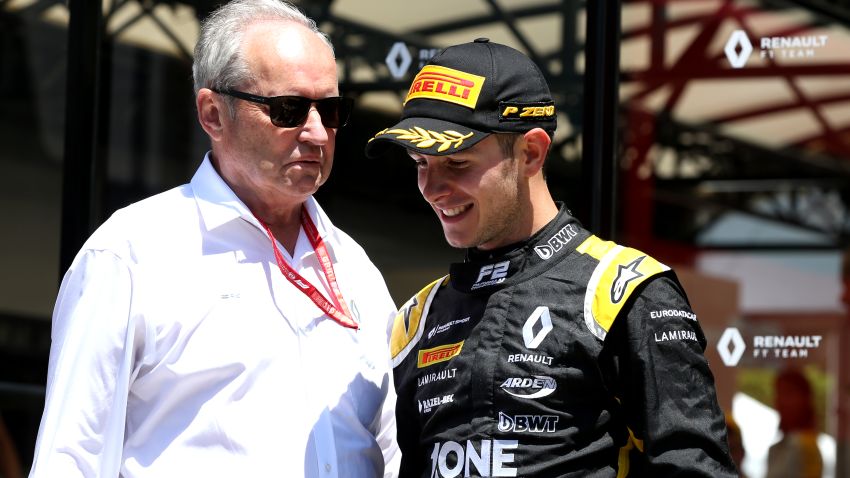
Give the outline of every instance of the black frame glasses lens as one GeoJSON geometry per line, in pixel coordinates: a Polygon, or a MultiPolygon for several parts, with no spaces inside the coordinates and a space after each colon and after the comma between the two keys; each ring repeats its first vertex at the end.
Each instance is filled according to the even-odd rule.
{"type": "Polygon", "coordinates": [[[317,100],[296,96],[282,96],[270,98],[269,111],[272,123],[279,127],[285,127],[289,128],[301,126],[305,123],[312,104],[315,103],[323,125],[330,128],[339,128],[347,123],[353,104],[353,99],[342,97],[330,97],[317,100]]]}
{"type": "Polygon", "coordinates": [[[275,126],[288,128],[299,127],[305,124],[308,115],[312,104],[315,103],[323,125],[330,128],[338,128],[346,125],[353,107],[354,99],[343,97],[331,97],[315,100],[299,96],[287,96],[267,97],[230,89],[226,90],[212,89],[212,91],[244,100],[269,106],[269,114],[271,121],[275,126]]]}

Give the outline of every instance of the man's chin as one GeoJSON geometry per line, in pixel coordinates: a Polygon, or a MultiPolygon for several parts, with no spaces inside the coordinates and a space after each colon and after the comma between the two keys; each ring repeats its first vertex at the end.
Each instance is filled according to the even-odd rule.
{"type": "Polygon", "coordinates": [[[473,242],[468,239],[461,238],[454,234],[452,234],[444,229],[444,237],[446,241],[450,246],[455,248],[462,249],[468,248],[474,246],[473,242]]]}
{"type": "Polygon", "coordinates": [[[287,187],[291,192],[294,195],[308,196],[316,192],[325,181],[325,177],[320,175],[301,175],[295,178],[288,178],[287,187]]]}

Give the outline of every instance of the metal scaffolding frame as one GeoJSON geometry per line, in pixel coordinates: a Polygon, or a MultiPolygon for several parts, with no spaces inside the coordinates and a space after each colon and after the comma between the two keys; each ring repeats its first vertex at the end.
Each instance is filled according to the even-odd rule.
{"type": "MultiPolygon", "coordinates": [[[[449,32],[496,24],[504,25],[542,70],[552,84],[559,110],[566,112],[581,131],[554,144],[554,163],[564,159],[563,151],[583,151],[581,183],[589,186],[581,195],[587,200],[580,214],[594,231],[616,238],[615,225],[651,237],[653,233],[638,223],[634,213],[618,222],[618,189],[624,196],[653,194],[655,205],[676,204],[700,218],[681,239],[690,242],[726,212],[735,211],[821,233],[830,240],[821,247],[836,248],[850,243],[850,192],[847,185],[850,174],[850,128],[834,129],[824,118],[819,109],[849,99],[846,94],[811,99],[794,83],[797,77],[816,74],[850,78],[850,64],[820,64],[809,66],[776,66],[731,70],[722,55],[708,50],[722,22],[733,18],[746,32],[748,17],[765,10],[803,9],[813,13],[812,19],[773,34],[794,36],[828,24],[850,25],[850,1],[765,0],[758,4],[726,0],[717,11],[667,20],[666,6],[679,0],[631,0],[624,5],[644,3],[652,9],[652,21],[645,27],[619,32],[620,2],[589,2],[570,0],[508,9],[495,0],[479,0],[487,6],[486,13],[464,18],[443,19],[401,35],[335,15],[332,0],[300,1],[307,14],[329,28],[341,62],[341,91],[355,95],[375,91],[404,91],[409,80],[392,78],[385,65],[386,45],[400,41],[413,50],[434,49],[429,37],[449,32]],[[782,77],[794,93],[793,100],[738,111],[702,124],[684,124],[671,114],[690,82],[715,78],[759,78],[782,77]],[[774,114],[794,108],[807,108],[821,127],[818,134],[775,151],[723,134],[720,124],[774,114]],[[562,27],[559,50],[539,53],[517,24],[524,19],[545,15],[559,15],[563,25],[573,25],[582,9],[588,17],[587,43],[583,45],[573,29],[562,27]],[[646,70],[619,72],[617,47],[621,38],[648,37],[652,62],[646,70]],[[672,175],[654,178],[648,192],[646,182],[629,179],[629,175],[652,158],[648,155],[653,144],[665,149],[677,164],[672,175]],[[698,24],[702,30],[674,65],[664,65],[665,36],[673,29],[698,24]],[[639,100],[665,87],[673,90],[661,111],[643,110],[639,100]],[[640,85],[639,91],[616,109],[618,83],[640,85]],[[355,67],[372,69],[374,81],[356,81],[350,73],[355,67]],[[575,58],[585,51],[587,77],[575,69],[575,58]],[[616,168],[614,158],[631,150],[627,169],[616,168]],[[656,134],[636,134],[632,129],[639,122],[656,134]],[[616,187],[616,178],[624,174],[623,188],[616,187]],[[832,213],[821,213],[826,200],[832,213]],[[616,138],[623,140],[620,149],[615,151],[616,138]],[[626,129],[617,130],[618,120],[626,129]]],[[[198,0],[187,1],[123,0],[106,1],[103,10],[84,0],[69,0],[69,91],[76,92],[67,98],[75,119],[66,123],[66,184],[75,184],[76,194],[67,189],[64,198],[62,271],[100,218],[103,159],[97,141],[108,133],[103,93],[108,86],[109,57],[104,47],[144,17],[154,22],[187,62],[191,52],[156,14],[157,5],[192,5],[200,19],[221,2],[198,0]],[[133,4],[139,12],[107,31],[104,27],[121,8],[133,4]]],[[[14,13],[35,19],[50,8],[66,2],[59,0],[37,0],[14,13]]],[[[644,209],[642,219],[661,220],[651,207],[644,209]]],[[[811,244],[788,244],[781,247],[811,248],[811,244]]],[[[748,244],[733,244],[725,247],[748,248],[748,244]]]]}
{"type": "Polygon", "coordinates": [[[781,36],[803,35],[829,24],[850,25],[850,2],[795,2],[768,1],[759,6],[728,0],[721,2],[717,10],[665,21],[668,1],[635,0],[627,3],[645,3],[651,5],[654,21],[648,27],[623,32],[623,40],[642,36],[649,37],[652,61],[646,70],[622,72],[622,82],[637,90],[621,105],[629,130],[623,131],[624,153],[628,160],[626,194],[654,198],[655,206],[624,218],[628,231],[643,231],[636,236],[653,237],[652,224],[668,222],[664,231],[685,243],[697,245],[698,237],[726,213],[735,212],[816,233],[826,239],[818,245],[810,242],[773,244],[735,243],[708,246],[727,249],[836,249],[850,244],[850,125],[837,129],[823,116],[822,107],[850,99],[850,92],[815,98],[798,86],[800,77],[820,75],[850,84],[850,63],[818,63],[810,65],[780,66],[771,58],[765,67],[730,68],[723,52],[713,52],[709,46],[720,36],[723,22],[732,21],[751,38],[757,37],[749,26],[749,17],[769,9],[779,12],[802,7],[814,14],[811,18],[761,36],[781,36]],[[731,114],[719,115],[699,124],[687,124],[672,115],[689,86],[704,79],[780,78],[791,93],[790,98],[772,101],[755,107],[743,107],[731,114]],[[729,135],[721,126],[745,119],[764,118],[793,109],[805,109],[815,118],[818,134],[779,148],[769,148],[729,135]],[[699,25],[701,29],[671,66],[664,63],[664,39],[673,30],[688,25],[699,25]],[[671,92],[662,106],[655,110],[647,108],[641,100],[664,89],[671,92]],[[663,177],[658,174],[657,163],[662,156],[674,163],[663,177]],[[650,177],[638,179],[639,169],[648,167],[656,173],[650,177]],[[665,218],[657,211],[679,208],[680,213],[665,218]],[[654,147],[660,148],[653,154],[649,151],[654,147]]]}

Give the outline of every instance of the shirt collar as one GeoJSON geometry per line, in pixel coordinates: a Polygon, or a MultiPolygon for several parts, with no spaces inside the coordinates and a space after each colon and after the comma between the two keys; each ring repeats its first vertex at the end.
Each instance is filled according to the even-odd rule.
{"type": "MultiPolygon", "coordinates": [[[[212,152],[208,152],[190,182],[201,216],[208,230],[212,230],[235,219],[243,218],[260,229],[265,234],[264,230],[247,206],[237,196],[221,177],[212,164],[210,156],[212,152]]],[[[327,238],[334,229],[330,219],[311,195],[305,202],[307,211],[322,238],[327,238]]],[[[331,250],[332,244],[327,244],[331,250]]]]}
{"type": "Polygon", "coordinates": [[[220,176],[213,166],[210,159],[210,152],[208,152],[200,166],[190,181],[191,186],[203,220],[208,230],[212,230],[235,219],[246,217],[251,223],[256,223],[249,209],[236,195],[220,176]]]}

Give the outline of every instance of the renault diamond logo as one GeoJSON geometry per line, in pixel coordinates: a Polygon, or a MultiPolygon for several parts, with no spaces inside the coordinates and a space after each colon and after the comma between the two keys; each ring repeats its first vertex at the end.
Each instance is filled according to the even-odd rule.
{"type": "Polygon", "coordinates": [[[717,349],[720,356],[725,365],[731,367],[736,366],[740,360],[746,348],[745,342],[737,328],[727,328],[722,335],[717,344],[717,349]]]}
{"type": "Polygon", "coordinates": [[[733,68],[740,68],[744,67],[753,49],[752,45],[746,34],[743,30],[735,30],[730,37],[725,46],[724,51],[727,58],[733,68]],[[740,51],[737,50],[740,46],[740,51]]]}
{"type": "Polygon", "coordinates": [[[395,42],[391,48],[385,60],[385,63],[394,79],[401,79],[407,72],[412,60],[410,53],[407,46],[404,42],[395,42]]]}

